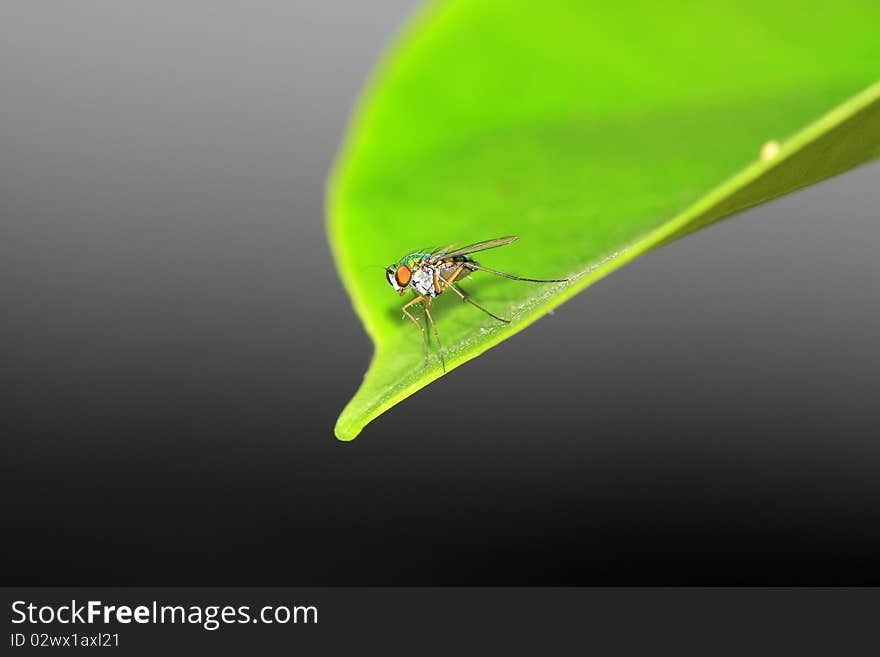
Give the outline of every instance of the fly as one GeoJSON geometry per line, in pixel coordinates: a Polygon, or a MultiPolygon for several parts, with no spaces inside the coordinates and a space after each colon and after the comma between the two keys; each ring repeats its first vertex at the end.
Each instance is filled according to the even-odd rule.
{"type": "Polygon", "coordinates": [[[539,283],[558,283],[567,282],[571,279],[536,279],[520,277],[484,267],[470,256],[474,253],[506,245],[518,239],[515,235],[480,242],[458,249],[454,243],[435,251],[426,253],[411,253],[386,269],[386,280],[401,297],[410,289],[416,296],[402,307],[405,318],[409,318],[418,328],[422,336],[426,365],[429,357],[428,339],[425,329],[408,309],[421,303],[437,342],[442,369],[445,374],[445,359],[438,331],[429,309],[432,300],[447,290],[455,292],[460,298],[500,322],[509,323],[510,319],[499,317],[469,297],[459,286],[459,281],[476,271],[481,271],[512,280],[539,283]]]}

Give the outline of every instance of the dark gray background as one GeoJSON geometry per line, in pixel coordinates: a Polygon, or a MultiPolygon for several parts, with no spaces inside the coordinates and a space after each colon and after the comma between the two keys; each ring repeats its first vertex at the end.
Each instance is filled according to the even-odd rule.
{"type": "Polygon", "coordinates": [[[750,212],[649,255],[601,282],[532,328],[424,390],[375,422],[351,445],[336,442],[331,426],[365,370],[371,348],[335,275],[324,234],[322,187],[360,83],[413,2],[38,2],[5,0],[0,9],[0,279],[2,283],[2,452],[0,458],[5,583],[154,584],[880,582],[880,463],[878,394],[880,166],[872,165],[750,212]]]}

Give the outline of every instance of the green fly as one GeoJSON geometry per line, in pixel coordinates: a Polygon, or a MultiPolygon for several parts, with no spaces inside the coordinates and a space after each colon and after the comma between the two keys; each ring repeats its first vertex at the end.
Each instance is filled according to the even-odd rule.
{"type": "Polygon", "coordinates": [[[445,374],[445,359],[438,331],[429,309],[432,299],[450,289],[464,301],[474,306],[496,320],[506,323],[511,321],[491,312],[464,293],[459,286],[459,281],[476,271],[481,271],[512,280],[539,283],[556,283],[567,282],[571,279],[540,279],[524,278],[484,267],[470,256],[474,253],[506,245],[518,239],[518,236],[508,236],[476,243],[459,249],[453,244],[431,252],[419,252],[406,255],[398,263],[390,265],[385,271],[387,281],[401,297],[410,289],[416,296],[402,307],[405,317],[410,319],[422,334],[426,365],[429,357],[428,339],[425,329],[413,315],[408,308],[421,303],[436,339],[442,368],[445,374]]]}

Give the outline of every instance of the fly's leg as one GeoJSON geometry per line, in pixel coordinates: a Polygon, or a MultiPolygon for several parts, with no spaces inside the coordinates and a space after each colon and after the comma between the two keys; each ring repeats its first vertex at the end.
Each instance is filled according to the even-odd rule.
{"type": "Polygon", "coordinates": [[[424,311],[426,316],[431,324],[437,343],[443,373],[445,374],[445,361],[444,354],[438,331],[431,314],[429,308],[431,301],[431,296],[425,299],[424,311]]]}
{"type": "Polygon", "coordinates": [[[464,266],[460,265],[448,279],[440,277],[444,285],[443,290],[447,289],[451,289],[464,301],[469,303],[495,319],[505,323],[510,323],[510,320],[498,316],[482,306],[475,301],[456,287],[453,283],[460,273],[464,266]]]}
{"type": "Polygon", "coordinates": [[[424,300],[424,296],[419,296],[402,306],[402,310],[405,316],[409,318],[418,328],[422,336],[425,360],[425,364],[427,367],[429,360],[429,351],[426,332],[424,328],[412,314],[407,309],[411,306],[424,300]]]}
{"type": "Polygon", "coordinates": [[[493,318],[504,323],[510,323],[511,320],[496,315],[475,301],[469,296],[463,293],[464,292],[449,282],[448,282],[446,287],[453,290],[462,300],[472,305],[493,318]]]}
{"type": "Polygon", "coordinates": [[[465,265],[472,271],[482,271],[512,280],[539,283],[563,283],[570,282],[572,278],[558,279],[534,279],[521,277],[480,266],[473,262],[469,262],[465,265]]]}

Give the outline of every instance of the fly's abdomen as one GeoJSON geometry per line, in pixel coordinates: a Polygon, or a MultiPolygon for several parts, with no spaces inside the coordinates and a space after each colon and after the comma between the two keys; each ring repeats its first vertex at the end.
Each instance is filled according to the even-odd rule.
{"type": "MultiPolygon", "coordinates": [[[[455,256],[457,257],[446,259],[437,265],[438,271],[443,280],[456,282],[470,275],[473,270],[467,267],[465,263],[472,263],[476,264],[476,261],[467,256],[455,256]]],[[[441,280],[441,288],[444,282],[441,280]]]]}

